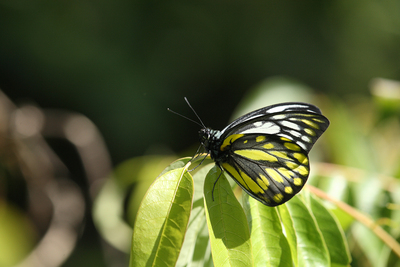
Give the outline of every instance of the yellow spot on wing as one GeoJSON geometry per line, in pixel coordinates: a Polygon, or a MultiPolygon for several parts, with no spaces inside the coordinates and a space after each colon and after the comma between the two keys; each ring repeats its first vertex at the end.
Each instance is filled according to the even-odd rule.
{"type": "Polygon", "coordinates": [[[270,151],[272,152],[268,152],[273,155],[284,159],[289,159],[287,160],[291,159],[288,157],[286,152],[276,151],[270,151]]]}
{"type": "Polygon", "coordinates": [[[250,191],[256,194],[257,193],[262,193],[264,192],[260,186],[260,185],[257,184],[253,179],[243,172],[240,172],[240,174],[241,176],[248,186],[250,191]]]}
{"type": "Polygon", "coordinates": [[[239,138],[243,137],[245,135],[243,134],[233,134],[231,135],[230,135],[224,140],[222,146],[221,144],[220,150],[223,151],[229,146],[236,140],[239,138]]]}
{"type": "Polygon", "coordinates": [[[253,179],[243,172],[240,171],[240,175],[234,167],[227,163],[222,163],[222,167],[231,175],[234,180],[238,183],[245,189],[252,192],[257,193],[263,193],[262,189],[253,179]]]}
{"type": "Polygon", "coordinates": [[[268,144],[265,144],[264,143],[263,148],[267,149],[271,149],[275,147],[274,146],[272,143],[266,143],[268,144]]]}
{"type": "Polygon", "coordinates": [[[301,149],[298,145],[291,143],[284,143],[284,146],[289,149],[295,151],[300,151],[301,149]]]}
{"type": "Polygon", "coordinates": [[[326,122],[317,118],[312,118],[312,120],[313,120],[320,123],[324,123],[326,122]]]}
{"type": "Polygon", "coordinates": [[[301,121],[306,124],[316,129],[319,129],[319,125],[309,120],[303,119],[301,121]]]}
{"type": "Polygon", "coordinates": [[[283,141],[291,141],[291,140],[285,137],[281,137],[279,138],[283,141]]]}
{"type": "Polygon", "coordinates": [[[242,178],[241,178],[239,174],[234,167],[227,163],[223,163],[221,164],[224,169],[225,170],[237,181],[246,189],[249,190],[248,186],[244,183],[242,178]]]}
{"type": "Polygon", "coordinates": [[[294,169],[298,168],[299,165],[292,162],[286,161],[288,162],[285,162],[288,167],[293,170],[294,169]]]}
{"type": "Polygon", "coordinates": [[[280,203],[283,199],[283,195],[279,193],[275,195],[274,194],[273,198],[276,203],[280,203]]]}
{"type": "Polygon", "coordinates": [[[234,153],[241,156],[251,160],[255,160],[258,161],[260,160],[272,162],[276,162],[278,161],[277,158],[261,150],[253,149],[245,149],[241,150],[235,150],[234,153]]]}
{"type": "Polygon", "coordinates": [[[306,164],[308,163],[308,159],[306,155],[302,153],[293,153],[293,157],[297,159],[301,164],[306,164]]]}
{"type": "Polygon", "coordinates": [[[300,172],[299,173],[303,176],[308,176],[309,172],[307,168],[305,166],[301,165],[294,171],[300,172]]]}
{"type": "Polygon", "coordinates": [[[265,140],[267,138],[264,136],[259,136],[257,137],[256,138],[256,142],[261,142],[265,140]]]}
{"type": "Polygon", "coordinates": [[[291,187],[287,186],[286,188],[285,186],[285,193],[290,194],[294,193],[293,192],[293,189],[291,187]]]}
{"type": "Polygon", "coordinates": [[[304,128],[304,130],[307,134],[311,136],[315,136],[316,134],[313,130],[308,128],[304,128]]]}
{"type": "Polygon", "coordinates": [[[293,172],[285,168],[281,167],[281,168],[276,169],[284,176],[288,179],[292,178],[292,176],[295,176],[293,172]]]}
{"type": "Polygon", "coordinates": [[[259,174],[259,176],[266,185],[267,186],[269,186],[269,182],[268,178],[261,174],[259,174]]]}
{"type": "Polygon", "coordinates": [[[316,115],[312,114],[308,114],[300,113],[295,115],[298,115],[296,116],[309,117],[313,117],[316,115]]]}
{"type": "Polygon", "coordinates": [[[298,165],[294,163],[290,162],[286,162],[286,165],[291,169],[294,171],[298,172],[300,175],[304,176],[308,176],[308,168],[306,168],[306,167],[302,165],[298,165]]]}
{"type": "Polygon", "coordinates": [[[264,182],[262,179],[258,178],[257,177],[257,182],[260,187],[265,190],[269,189],[268,188],[268,187],[264,182]]]}
{"type": "Polygon", "coordinates": [[[301,186],[303,183],[302,179],[300,178],[294,178],[294,184],[297,186],[301,186]]]}
{"type": "Polygon", "coordinates": [[[300,173],[300,175],[304,176],[308,176],[308,168],[306,166],[302,165],[298,165],[294,163],[288,161],[287,163],[286,161],[286,166],[287,166],[294,171],[300,173]]]}
{"type": "Polygon", "coordinates": [[[266,168],[265,170],[270,177],[276,181],[280,183],[283,183],[284,182],[282,176],[277,172],[273,169],[269,168],[266,168]]]}

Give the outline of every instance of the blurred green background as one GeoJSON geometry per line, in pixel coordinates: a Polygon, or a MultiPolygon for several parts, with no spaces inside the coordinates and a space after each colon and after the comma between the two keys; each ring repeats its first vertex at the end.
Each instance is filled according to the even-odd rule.
{"type": "Polygon", "coordinates": [[[168,107],[183,113],[187,110],[182,98],[186,95],[209,125],[219,127],[226,124],[231,110],[235,107],[248,89],[270,76],[283,75],[298,79],[316,90],[330,95],[367,94],[367,85],[373,77],[381,77],[399,79],[400,75],[400,3],[396,1],[215,1],[62,1],[18,1],[1,1],[0,8],[0,87],[15,101],[35,101],[39,106],[70,109],[85,114],[98,126],[105,137],[114,161],[119,162],[130,156],[144,154],[154,143],[167,144],[176,149],[182,149],[193,142],[192,134],[176,129],[185,123],[164,110],[168,107]]]}
{"type": "MultiPolygon", "coordinates": [[[[83,114],[95,124],[104,138],[114,166],[132,157],[144,155],[178,153],[196,143],[198,127],[166,111],[167,107],[190,117],[194,117],[182,98],[186,96],[207,125],[220,130],[227,124],[235,108],[249,92],[270,77],[283,76],[312,88],[314,93],[327,99],[348,103],[362,103],[370,97],[369,86],[376,76],[400,81],[400,1],[294,1],[223,1],[122,1],[47,1],[5,0],[0,2],[0,89],[16,104],[30,103],[42,108],[62,109],[83,114]]],[[[98,266],[107,266],[107,260],[102,258],[101,244],[89,215],[77,248],[63,266],[88,266],[89,261],[98,266]]],[[[75,152],[59,144],[55,144],[61,157],[70,164],[76,181],[83,189],[86,200],[90,198],[79,162],[72,158],[75,152]]],[[[332,148],[333,160],[341,157],[332,148]]]]}

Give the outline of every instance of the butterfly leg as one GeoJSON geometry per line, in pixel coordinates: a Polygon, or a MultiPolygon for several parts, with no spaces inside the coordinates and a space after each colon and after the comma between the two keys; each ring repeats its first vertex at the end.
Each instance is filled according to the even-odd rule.
{"type": "MultiPolygon", "coordinates": [[[[202,164],[209,154],[206,154],[203,158],[200,163],[193,168],[188,171],[190,172],[194,170],[202,164]]],[[[190,161],[192,161],[195,157],[194,155],[190,161]]]]}

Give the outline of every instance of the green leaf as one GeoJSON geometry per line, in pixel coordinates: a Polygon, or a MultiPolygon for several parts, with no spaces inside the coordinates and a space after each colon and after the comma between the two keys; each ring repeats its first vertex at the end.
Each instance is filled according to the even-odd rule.
{"type": "Polygon", "coordinates": [[[332,205],[333,206],[332,208],[329,206],[332,206],[328,204],[328,207],[331,213],[334,214],[335,217],[339,223],[341,227],[344,231],[347,231],[353,223],[354,222],[354,218],[352,217],[347,213],[341,209],[337,207],[332,205]]]}
{"type": "Polygon", "coordinates": [[[253,256],[254,266],[289,267],[293,266],[290,249],[288,242],[285,236],[283,235],[281,223],[275,208],[268,207],[252,198],[247,194],[243,194],[243,203],[244,207],[250,227],[253,256]]]}
{"type": "Polygon", "coordinates": [[[207,260],[211,257],[209,245],[209,238],[205,215],[203,195],[204,180],[207,173],[215,164],[210,164],[203,167],[193,176],[194,184],[193,208],[191,213],[187,231],[185,237],[181,252],[180,253],[178,261],[176,265],[177,267],[190,265],[191,267],[195,267],[197,266],[202,267],[206,265],[207,260]]]}
{"type": "Polygon", "coordinates": [[[182,250],[177,263],[176,267],[183,266],[198,267],[213,266],[211,254],[210,242],[208,230],[206,221],[205,216],[202,216],[200,221],[197,225],[198,227],[194,231],[188,228],[187,236],[191,235],[195,238],[191,238],[188,240],[193,241],[193,244],[185,241],[182,247],[182,250]],[[195,234],[191,234],[192,231],[195,234]]]}
{"type": "Polygon", "coordinates": [[[130,267],[137,266],[175,266],[184,238],[192,207],[193,189],[193,180],[191,175],[183,168],[179,168],[170,171],[159,177],[151,186],[141,204],[135,223],[132,239],[132,243],[130,263],[130,267]]]}
{"type": "MultiPolygon", "coordinates": [[[[123,221],[125,220],[123,212],[124,204],[125,199],[128,190],[132,189],[129,199],[127,203],[126,219],[132,228],[141,202],[147,191],[161,171],[171,162],[174,157],[168,156],[143,156],[130,159],[118,165],[114,172],[113,176],[120,186],[123,193],[118,192],[114,192],[114,194],[119,194],[119,200],[118,207],[112,207],[115,211],[119,211],[118,217],[123,221]]],[[[115,235],[114,231],[110,235],[115,235]]],[[[110,216],[110,214],[106,214],[105,216],[110,216]]],[[[130,237],[128,242],[131,242],[130,237]]]]}
{"type": "Polygon", "coordinates": [[[206,213],[213,260],[215,266],[253,266],[252,258],[252,254],[249,229],[246,217],[242,208],[232,191],[230,185],[223,174],[219,178],[218,182],[215,184],[214,195],[214,201],[212,197],[212,192],[214,184],[221,172],[215,166],[208,174],[205,181],[204,190],[206,213]]]}
{"type": "Polygon", "coordinates": [[[381,254],[385,246],[381,239],[368,228],[364,225],[359,223],[355,223],[351,229],[353,234],[356,239],[356,241],[360,247],[371,264],[371,266],[378,266],[382,256],[381,254]]]}
{"type": "Polygon", "coordinates": [[[311,209],[321,231],[328,249],[330,255],[331,263],[337,266],[349,266],[351,259],[350,252],[343,231],[334,217],[320,202],[320,201],[311,195],[308,199],[310,204],[311,209]]]}
{"type": "Polygon", "coordinates": [[[180,168],[183,168],[191,159],[191,157],[186,157],[184,158],[183,158],[176,160],[173,162],[163,170],[159,176],[163,175],[164,174],[169,171],[180,168]]]}
{"type": "Polygon", "coordinates": [[[297,195],[296,196],[284,205],[278,206],[286,232],[288,236],[288,240],[292,250],[295,250],[297,255],[297,260],[294,260],[296,266],[304,267],[315,266],[330,266],[330,259],[328,251],[321,232],[319,229],[316,221],[309,210],[297,195]],[[295,238],[291,235],[295,234],[295,238]]]}
{"type": "MultiPolygon", "coordinates": [[[[192,175],[203,168],[210,163],[214,164],[214,162],[209,156],[205,157],[200,155],[200,156],[194,158],[190,157],[186,157],[178,159],[173,162],[161,172],[160,176],[169,171],[175,169],[184,167],[189,161],[192,164],[188,167],[192,175]],[[201,164],[202,168],[196,168],[200,166],[201,164]]],[[[206,174],[206,173],[207,172],[203,173],[203,178],[201,181],[201,189],[203,186],[204,182],[204,178],[206,174]]]]}
{"type": "Polygon", "coordinates": [[[97,195],[93,205],[93,219],[97,229],[105,240],[113,246],[127,253],[131,250],[131,241],[132,230],[134,223],[140,204],[148,189],[158,175],[174,158],[170,156],[143,156],[130,159],[118,164],[110,178],[106,180],[97,195]]]}
{"type": "Polygon", "coordinates": [[[282,224],[283,224],[286,235],[286,237],[290,247],[291,256],[295,266],[298,266],[298,259],[297,255],[298,251],[297,246],[297,239],[294,227],[294,224],[290,214],[289,210],[286,205],[281,205],[277,207],[278,209],[282,224]]]}
{"type": "MultiPolygon", "coordinates": [[[[326,192],[327,194],[335,199],[340,200],[344,202],[350,202],[350,189],[352,185],[340,174],[336,174],[329,177],[323,177],[318,183],[318,188],[326,192]]],[[[324,202],[325,205],[334,216],[340,224],[343,230],[347,230],[352,224],[354,222],[354,218],[335,205],[329,202],[324,202]]]]}

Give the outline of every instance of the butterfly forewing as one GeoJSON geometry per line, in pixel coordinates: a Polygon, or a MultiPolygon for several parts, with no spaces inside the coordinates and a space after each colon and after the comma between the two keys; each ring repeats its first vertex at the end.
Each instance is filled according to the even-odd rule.
{"type": "Polygon", "coordinates": [[[287,112],[285,113],[279,113],[270,115],[266,115],[244,122],[241,127],[237,127],[230,132],[230,134],[268,134],[286,138],[292,141],[307,151],[310,151],[312,147],[317,140],[327,128],[330,122],[325,117],[320,114],[314,113],[287,112]]]}
{"type": "Polygon", "coordinates": [[[321,114],[321,112],[316,106],[305,103],[295,102],[289,102],[287,103],[276,104],[269,106],[253,111],[242,116],[230,123],[226,128],[221,131],[223,134],[231,131],[237,128],[242,128],[245,123],[249,121],[260,120],[265,120],[269,117],[276,114],[291,113],[312,113],[321,114]],[[266,115],[267,117],[262,118],[266,115]]]}

